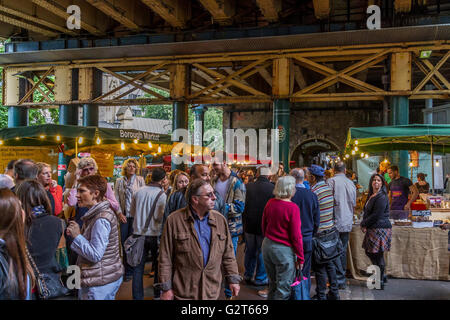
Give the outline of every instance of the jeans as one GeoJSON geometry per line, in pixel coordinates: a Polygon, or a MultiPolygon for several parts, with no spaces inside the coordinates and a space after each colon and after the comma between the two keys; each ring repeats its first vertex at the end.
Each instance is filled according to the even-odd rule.
{"type": "Polygon", "coordinates": [[[296,272],[295,265],[296,257],[291,247],[275,242],[267,238],[264,238],[262,246],[262,252],[265,266],[269,282],[268,300],[289,300],[291,293],[291,288],[290,286],[293,282],[296,272]]]}
{"type": "Polygon", "coordinates": [[[124,276],[127,277],[131,277],[133,274],[133,267],[132,267],[127,263],[125,250],[124,248],[124,244],[126,240],[129,236],[133,234],[133,227],[132,229],[134,217],[127,217],[127,222],[122,224],[123,223],[120,224],[121,240],[122,247],[123,251],[123,258],[125,270],[125,272],[124,276]]]}
{"type": "MultiPolygon", "coordinates": [[[[239,236],[232,236],[232,240],[234,251],[235,257],[236,255],[236,254],[238,243],[239,236]]],[[[224,292],[226,297],[228,298],[232,297],[232,292],[228,284],[226,284],[224,292]]]]}
{"type": "MultiPolygon", "coordinates": [[[[146,260],[148,256],[149,251],[151,252],[152,260],[152,264],[155,268],[154,279],[154,283],[158,283],[158,268],[157,264],[158,254],[158,236],[146,236],[145,240],[143,256],[139,265],[136,266],[133,271],[132,290],[132,295],[134,300],[143,300],[144,296],[143,279],[144,271],[146,260]]],[[[160,289],[154,288],[154,298],[159,298],[160,294],[160,289]]]]}
{"type": "Polygon", "coordinates": [[[341,256],[334,260],[335,262],[336,273],[336,277],[338,284],[338,286],[343,285],[345,286],[346,282],[346,277],[345,277],[347,265],[347,250],[349,238],[349,232],[340,232],[339,235],[340,238],[343,246],[343,253],[341,256]]]}
{"type": "Polygon", "coordinates": [[[304,238],[303,242],[304,258],[304,264],[302,269],[302,273],[304,277],[308,278],[307,282],[309,290],[308,289],[308,293],[311,287],[311,273],[312,255],[313,251],[312,250],[313,247],[312,240],[305,240],[304,238]]]}
{"type": "Polygon", "coordinates": [[[263,261],[261,248],[264,237],[262,235],[258,235],[247,233],[245,233],[245,244],[246,242],[245,250],[245,254],[244,263],[245,269],[244,278],[248,280],[252,279],[255,272],[255,268],[256,266],[256,271],[254,283],[257,285],[267,285],[267,276],[263,261]]]}
{"type": "Polygon", "coordinates": [[[78,300],[115,300],[115,296],[121,285],[123,280],[121,276],[119,279],[111,283],[102,286],[92,287],[83,287],[79,289],[78,296],[78,300]]]}
{"type": "Polygon", "coordinates": [[[336,276],[336,268],[334,260],[323,264],[315,264],[313,270],[314,268],[316,279],[316,292],[318,300],[340,300],[339,292],[338,287],[336,276]],[[328,281],[330,285],[330,289],[328,294],[326,296],[327,282],[327,278],[328,276],[328,281]]]}

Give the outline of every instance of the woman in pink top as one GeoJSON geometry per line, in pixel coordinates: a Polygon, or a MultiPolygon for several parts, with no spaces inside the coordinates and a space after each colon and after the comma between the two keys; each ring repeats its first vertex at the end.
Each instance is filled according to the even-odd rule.
{"type": "Polygon", "coordinates": [[[294,195],[296,191],[294,178],[290,176],[285,176],[278,179],[273,192],[276,197],[269,200],[264,210],[262,221],[262,230],[265,237],[262,244],[262,251],[264,263],[268,277],[269,285],[268,300],[287,300],[290,298],[291,290],[290,286],[295,278],[295,269],[302,268],[304,263],[303,246],[301,231],[301,225],[299,207],[290,200],[294,195]]]}

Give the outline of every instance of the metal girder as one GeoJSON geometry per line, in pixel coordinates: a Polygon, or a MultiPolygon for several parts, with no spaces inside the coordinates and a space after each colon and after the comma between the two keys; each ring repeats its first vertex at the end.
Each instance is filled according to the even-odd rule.
{"type": "Polygon", "coordinates": [[[18,103],[18,105],[20,105],[24,103],[34,92],[45,79],[48,76],[53,72],[54,68],[54,67],[49,68],[44,74],[38,81],[39,82],[34,83],[33,87],[22,97],[18,103]]]}
{"type": "MultiPolygon", "coordinates": [[[[32,2],[36,4],[56,15],[66,20],[70,15],[66,12],[67,11],[54,1],[50,0],[31,0],[32,2]]],[[[104,33],[94,26],[91,25],[81,20],[81,28],[91,33],[92,34],[100,36],[104,34],[104,33]]]]}
{"type": "Polygon", "coordinates": [[[159,15],[173,27],[182,28],[186,28],[186,22],[190,17],[190,2],[183,0],[141,0],[141,1],[159,15]]]}
{"type": "Polygon", "coordinates": [[[135,83],[136,80],[139,80],[147,76],[152,72],[159,69],[165,65],[166,65],[166,63],[162,63],[156,66],[155,66],[131,79],[109,71],[109,70],[99,67],[99,71],[100,70],[107,72],[124,81],[125,81],[125,83],[102,95],[94,99],[93,98],[93,102],[99,101],[112,94],[127,86],[128,85],[132,85],[138,87],[143,90],[147,92],[151,92],[152,95],[159,96],[163,98],[162,96],[146,88],[135,83]]]}
{"type": "Polygon", "coordinates": [[[329,0],[313,0],[314,11],[315,13],[316,18],[320,19],[324,19],[328,18],[331,10],[331,1],[329,0]]]}
{"type": "MultiPolygon", "coordinates": [[[[215,82],[214,78],[213,78],[205,72],[199,69],[193,69],[192,71],[211,84],[215,83],[215,82]]],[[[228,89],[226,89],[223,91],[231,96],[237,96],[237,94],[232,91],[228,89]]],[[[195,67],[196,67],[196,65],[192,65],[195,67]]]]}
{"type": "Polygon", "coordinates": [[[266,19],[270,22],[275,22],[279,20],[279,13],[281,12],[282,6],[282,0],[256,0],[256,2],[262,13],[265,18],[266,19]]]}
{"type": "Polygon", "coordinates": [[[422,88],[433,76],[438,74],[444,79],[444,83],[447,87],[450,90],[449,83],[438,71],[442,66],[448,59],[450,56],[450,51],[448,51],[436,65],[437,66],[432,66],[429,62],[428,66],[430,69],[430,71],[426,76],[413,91],[413,94],[417,94],[422,88]]]}
{"type": "Polygon", "coordinates": [[[135,31],[139,31],[139,26],[131,19],[126,16],[126,14],[121,12],[110,3],[106,1],[102,0],[86,0],[87,2],[115,20],[125,26],[129,29],[135,31]]]}
{"type": "Polygon", "coordinates": [[[59,35],[58,34],[52,31],[51,31],[44,29],[32,24],[24,22],[15,18],[12,18],[2,13],[0,13],[0,22],[2,22],[19,27],[25,29],[38,33],[51,37],[55,37],[59,35]]]}
{"type": "Polygon", "coordinates": [[[52,23],[34,16],[29,15],[24,13],[7,7],[3,5],[0,5],[0,11],[2,11],[14,16],[34,22],[47,27],[51,29],[55,30],[74,36],[77,34],[72,31],[71,31],[66,28],[52,23]]]}
{"type": "Polygon", "coordinates": [[[233,20],[233,16],[235,13],[235,2],[231,0],[198,0],[212,16],[214,20],[218,22],[221,25],[228,25],[232,24],[233,20]]]}

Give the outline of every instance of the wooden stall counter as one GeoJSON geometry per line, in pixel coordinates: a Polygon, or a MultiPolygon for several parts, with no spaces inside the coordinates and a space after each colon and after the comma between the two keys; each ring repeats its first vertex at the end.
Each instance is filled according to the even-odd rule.
{"type": "MultiPolygon", "coordinates": [[[[386,266],[386,275],[398,278],[402,278],[432,280],[450,280],[449,271],[450,253],[448,250],[448,232],[437,227],[420,229],[404,226],[393,226],[392,235],[391,250],[385,254],[386,266]]],[[[362,275],[361,271],[366,271],[368,266],[372,264],[366,255],[362,246],[364,235],[359,225],[354,225],[350,234],[347,257],[348,263],[348,267],[355,279],[362,280],[368,279],[362,275]]]]}

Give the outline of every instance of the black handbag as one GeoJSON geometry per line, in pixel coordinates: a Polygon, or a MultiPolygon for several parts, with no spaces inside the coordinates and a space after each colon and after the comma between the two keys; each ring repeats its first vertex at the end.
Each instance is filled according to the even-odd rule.
{"type": "Polygon", "coordinates": [[[340,256],[344,252],[342,243],[339,236],[339,232],[334,226],[332,229],[323,231],[316,234],[313,238],[313,259],[316,264],[323,264],[331,261],[340,256]]]}
{"type": "Polygon", "coordinates": [[[31,255],[27,248],[26,251],[27,255],[30,262],[35,275],[37,292],[38,299],[43,300],[47,300],[56,298],[68,295],[70,291],[64,286],[58,274],[52,275],[44,273],[40,273],[31,255]]]}

